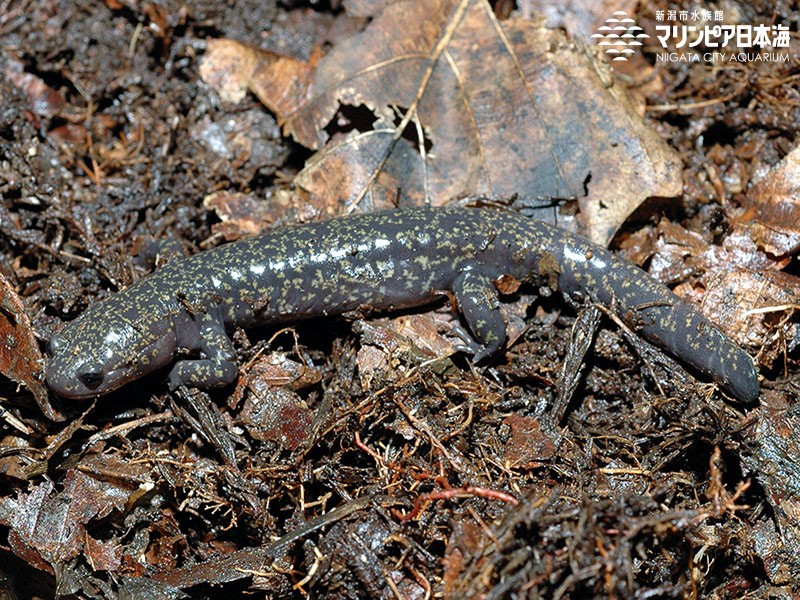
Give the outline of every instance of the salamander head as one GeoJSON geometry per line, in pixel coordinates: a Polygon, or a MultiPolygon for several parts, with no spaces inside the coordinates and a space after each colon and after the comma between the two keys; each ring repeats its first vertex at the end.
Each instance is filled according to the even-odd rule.
{"type": "Polygon", "coordinates": [[[169,324],[162,321],[152,323],[149,327],[109,310],[106,301],[94,305],[82,315],[52,337],[48,345],[49,358],[46,369],[46,381],[49,388],[60,396],[77,399],[96,397],[110,392],[169,363],[174,353],[175,341],[169,324]]]}

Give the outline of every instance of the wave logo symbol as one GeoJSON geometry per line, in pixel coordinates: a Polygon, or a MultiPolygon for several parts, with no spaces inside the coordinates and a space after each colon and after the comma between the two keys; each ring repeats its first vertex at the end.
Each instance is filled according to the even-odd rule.
{"type": "Polygon", "coordinates": [[[597,29],[598,33],[591,35],[592,39],[598,39],[597,45],[604,47],[604,52],[612,57],[612,61],[626,61],[635,52],[635,48],[643,45],[641,40],[651,37],[644,33],[643,29],[636,24],[635,20],[624,11],[615,11],[612,16],[607,19],[604,24],[597,29]]]}

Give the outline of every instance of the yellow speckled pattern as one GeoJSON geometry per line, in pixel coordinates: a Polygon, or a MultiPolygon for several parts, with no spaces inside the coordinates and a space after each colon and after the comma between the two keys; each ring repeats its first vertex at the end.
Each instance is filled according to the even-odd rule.
{"type": "Polygon", "coordinates": [[[753,361],[694,308],[632,264],[582,238],[511,212],[482,208],[402,209],[277,230],[172,262],[119,293],[92,306],[51,339],[46,383],[58,395],[77,398],[99,396],[172,362],[179,348],[182,354],[170,373],[171,384],[207,387],[233,382],[239,369],[227,331],[234,327],[338,314],[364,306],[388,310],[427,304],[445,291],[452,291],[479,346],[476,359],[498,352],[505,338],[505,325],[498,310],[497,291],[492,282],[503,275],[558,289],[572,299],[587,299],[611,308],[634,330],[717,382],[723,389],[745,402],[758,398],[758,380],[753,361]]]}

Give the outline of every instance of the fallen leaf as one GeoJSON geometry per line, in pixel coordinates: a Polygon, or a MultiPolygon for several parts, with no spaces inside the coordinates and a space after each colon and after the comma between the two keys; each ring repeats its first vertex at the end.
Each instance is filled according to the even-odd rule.
{"type": "Polygon", "coordinates": [[[257,48],[231,40],[223,39],[207,39],[206,44],[206,52],[199,64],[199,73],[204,82],[214,88],[224,102],[239,103],[246,96],[249,86],[249,80],[257,67],[261,56],[265,52],[257,48]]]}
{"type": "Polygon", "coordinates": [[[240,111],[213,119],[207,115],[195,122],[190,129],[191,137],[221,160],[212,161],[215,169],[234,181],[241,180],[248,181],[260,172],[271,175],[278,167],[284,163],[289,153],[285,143],[280,140],[280,131],[275,120],[260,109],[240,111]]]}
{"type": "Polygon", "coordinates": [[[445,600],[454,600],[458,597],[458,584],[466,568],[469,557],[474,556],[480,556],[479,550],[485,543],[486,538],[481,536],[482,532],[479,525],[466,521],[459,520],[453,523],[452,532],[448,540],[444,558],[442,562],[444,567],[443,580],[444,586],[443,593],[445,600]]]}
{"type": "Polygon", "coordinates": [[[657,230],[659,234],[655,241],[654,248],[655,252],[650,263],[650,273],[664,283],[673,283],[683,281],[693,272],[694,261],[708,249],[709,245],[700,234],[688,230],[663,218],[659,223],[657,230]]]}
{"type": "Polygon", "coordinates": [[[135,488],[130,484],[101,480],[73,469],[66,472],[62,492],[56,492],[52,483],[46,480],[34,487],[29,494],[20,493],[17,498],[5,497],[0,502],[0,523],[9,527],[9,544],[16,555],[40,569],[52,572],[52,568],[69,560],[84,551],[88,534],[85,525],[94,519],[102,519],[113,510],[122,508],[135,488]]]}
{"type": "Polygon", "coordinates": [[[9,282],[0,273],[0,341],[0,372],[12,380],[25,386],[33,395],[44,415],[53,420],[60,420],[60,416],[50,404],[47,391],[43,384],[41,375],[44,367],[44,360],[33,332],[32,327],[23,303],[9,282]]]}
{"type": "Polygon", "coordinates": [[[309,436],[312,432],[313,413],[302,399],[294,392],[284,388],[274,388],[263,382],[247,396],[244,406],[237,420],[247,431],[252,439],[273,442],[288,450],[293,451],[307,444],[309,436]]]}
{"type": "Polygon", "coordinates": [[[228,403],[230,408],[235,408],[248,393],[252,393],[259,397],[265,396],[270,388],[287,388],[292,391],[299,391],[320,383],[323,374],[315,367],[293,360],[281,352],[272,352],[255,360],[244,367],[235,390],[228,403]]]}
{"type": "Polygon", "coordinates": [[[208,210],[213,210],[221,222],[212,225],[213,234],[221,236],[225,241],[232,241],[257,234],[268,227],[272,220],[269,215],[266,203],[259,201],[251,194],[228,191],[217,191],[205,197],[202,205],[208,210]]]}
{"type": "Polygon", "coordinates": [[[358,372],[362,385],[366,388],[375,380],[393,376],[392,374],[403,376],[403,371],[398,372],[393,368],[395,360],[401,357],[407,358],[416,364],[449,357],[457,351],[458,339],[444,336],[442,332],[452,332],[454,324],[453,315],[450,311],[431,311],[424,313],[388,318],[381,318],[356,321],[353,326],[354,332],[360,335],[361,346],[357,355],[358,372]]]}
{"type": "Polygon", "coordinates": [[[505,457],[510,467],[534,468],[554,459],[560,439],[558,433],[550,427],[544,426],[540,420],[536,418],[512,414],[504,420],[503,424],[511,429],[511,435],[505,445],[505,457]]]}
{"type": "Polygon", "coordinates": [[[616,11],[634,12],[638,3],[637,0],[596,0],[591,2],[570,0],[556,3],[546,0],[531,0],[532,10],[546,18],[548,27],[565,29],[571,36],[580,35],[587,39],[616,11]]]}
{"type": "Polygon", "coordinates": [[[0,438],[0,448],[4,449],[0,457],[0,476],[7,478],[15,478],[24,481],[30,478],[30,470],[31,461],[26,452],[30,449],[30,431],[27,436],[13,435],[6,435],[0,438]]]}
{"type": "Polygon", "coordinates": [[[109,540],[107,541],[97,540],[87,535],[84,539],[84,553],[92,566],[92,570],[118,571],[122,565],[122,545],[116,540],[109,540]]]}
{"type": "Polygon", "coordinates": [[[233,40],[225,39],[208,39],[206,43],[206,53],[201,61],[199,70],[201,78],[208,84],[213,87],[224,101],[234,103],[240,102],[250,88],[258,95],[258,86],[254,80],[270,79],[273,95],[260,99],[274,112],[278,114],[301,101],[307,94],[317,62],[321,56],[319,50],[315,51],[308,63],[233,40]]]}
{"type": "Polygon", "coordinates": [[[587,40],[594,46],[598,42],[591,37],[600,32],[600,27],[609,25],[608,18],[619,18],[618,12],[624,12],[629,17],[636,17],[636,24],[646,29],[651,37],[644,40],[645,46],[624,60],[613,61],[613,55],[603,53],[603,59],[609,62],[615,73],[620,74],[633,83],[628,90],[630,96],[636,107],[638,114],[644,114],[647,106],[647,98],[662,94],[664,89],[664,78],[660,69],[654,74],[656,69],[651,60],[652,53],[661,49],[655,34],[655,14],[651,17],[647,16],[649,12],[645,6],[641,14],[637,14],[638,0],[597,0],[590,2],[571,0],[556,3],[549,0],[531,0],[531,8],[533,12],[546,18],[547,27],[565,30],[570,37],[587,40]],[[648,48],[650,41],[654,45],[648,48]]]}
{"type": "Polygon", "coordinates": [[[406,0],[392,4],[357,2],[359,17],[369,13],[371,5],[380,8],[363,32],[339,42],[325,57],[305,63],[261,51],[258,68],[251,69],[253,58],[242,59],[251,75],[249,87],[275,113],[284,131],[304,146],[317,150],[293,182],[320,215],[404,205],[442,204],[454,198],[481,195],[520,199],[522,204],[542,209],[539,216],[553,220],[552,199],[578,198],[585,230],[595,240],[604,244],[641,201],[650,196],[672,196],[681,193],[681,166],[674,152],[639,118],[606,66],[585,46],[570,42],[563,33],[526,20],[497,21],[486,0],[406,0]],[[351,130],[330,135],[328,129],[345,108],[368,111],[368,124],[352,124],[351,130]]]}
{"type": "Polygon", "coordinates": [[[794,254],[800,249],[800,146],[791,152],[775,167],[751,187],[742,203],[743,213],[734,221],[748,227],[756,244],[766,252],[777,257],[783,257],[794,254]]]}
{"type": "Polygon", "coordinates": [[[378,12],[379,12],[397,0],[343,0],[343,4],[348,14],[353,17],[369,18],[374,16],[378,12]]]}
{"type": "Polygon", "coordinates": [[[749,451],[742,454],[743,470],[756,479],[765,492],[765,502],[774,518],[765,520],[756,526],[750,542],[754,551],[762,560],[766,574],[774,585],[789,585],[797,582],[797,574],[800,569],[800,525],[800,470],[796,458],[800,449],[800,416],[797,403],[787,402],[787,394],[767,389],[762,393],[760,403],[753,415],[749,415],[747,419],[755,423],[754,431],[748,437],[749,451]]]}
{"type": "Polygon", "coordinates": [[[16,60],[8,59],[6,68],[4,72],[6,78],[15,86],[26,95],[31,105],[32,112],[45,117],[54,117],[62,111],[66,103],[61,93],[47,85],[42,79],[35,75],[24,71],[24,65],[16,60]]]}
{"type": "Polygon", "coordinates": [[[704,292],[702,298],[703,312],[723,329],[725,333],[740,345],[757,352],[759,364],[771,367],[775,361],[783,362],[788,354],[798,346],[798,327],[795,316],[800,304],[800,279],[789,274],[778,271],[757,272],[729,265],[725,268],[716,269],[703,278],[704,292]]]}

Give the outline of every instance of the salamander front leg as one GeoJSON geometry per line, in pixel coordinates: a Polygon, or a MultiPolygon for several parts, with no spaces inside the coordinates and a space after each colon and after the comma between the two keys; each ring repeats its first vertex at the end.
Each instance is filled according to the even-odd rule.
{"type": "Polygon", "coordinates": [[[477,269],[471,269],[465,271],[456,279],[453,290],[461,311],[470,330],[480,346],[479,351],[475,353],[473,361],[478,362],[497,353],[505,340],[506,334],[506,324],[500,312],[499,307],[498,293],[493,283],[493,277],[488,274],[477,269]]]}
{"type": "Polygon", "coordinates": [[[238,372],[238,364],[233,346],[220,320],[207,313],[196,317],[200,320],[198,332],[197,346],[201,354],[200,358],[187,358],[179,360],[170,372],[169,379],[170,388],[174,390],[182,385],[201,388],[220,387],[230,384],[235,380],[238,372]]]}

